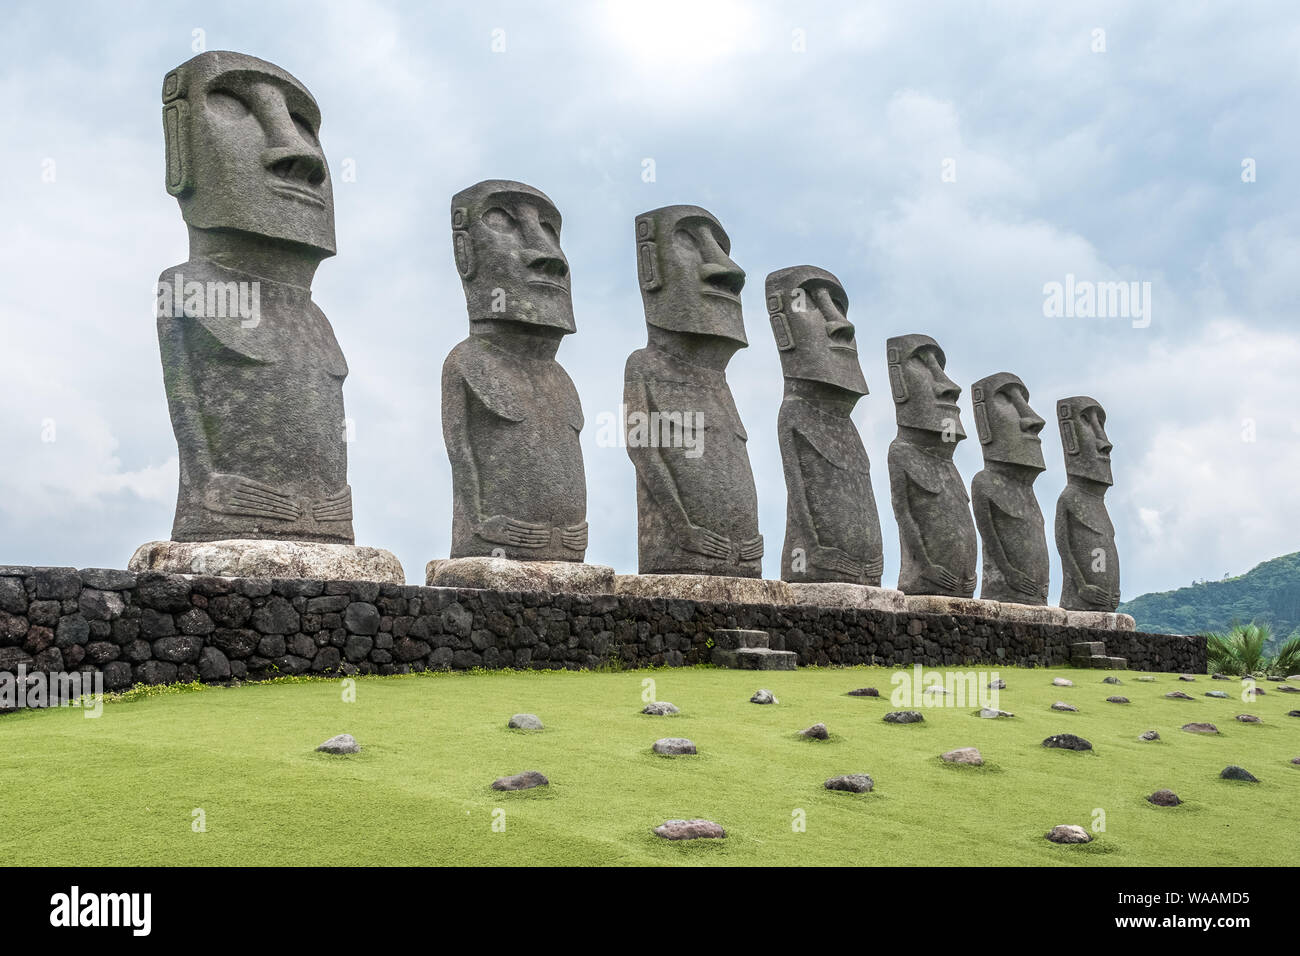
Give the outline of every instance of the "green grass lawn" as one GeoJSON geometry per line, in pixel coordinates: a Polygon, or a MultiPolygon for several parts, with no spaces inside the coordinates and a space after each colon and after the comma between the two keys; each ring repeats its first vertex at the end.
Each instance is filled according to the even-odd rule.
{"type": "Polygon", "coordinates": [[[1300,753],[1300,699],[1265,682],[1266,695],[1244,704],[1234,683],[1160,675],[1150,684],[1122,671],[1123,687],[1104,685],[1102,671],[1003,669],[999,705],[1015,719],[978,719],[974,707],[925,707],[922,725],[885,724],[892,669],[815,669],[763,674],[700,667],[608,673],[506,672],[359,679],[348,703],[340,680],[289,681],[159,694],[106,703],[98,720],[70,708],[0,716],[0,850],[7,865],[406,864],[1290,865],[1300,849],[1300,768],[1288,762],[1300,753]],[[671,843],[651,835],[653,825],[682,816],[710,818],[727,828],[726,840],[671,843]],[[1055,846],[1042,837],[1056,823],[1092,826],[1100,810],[1106,826],[1088,846],[1055,846]],[[492,779],[531,768],[547,774],[551,786],[512,794],[490,790],[492,779]],[[825,778],[855,772],[870,773],[877,789],[865,795],[826,791],[825,778]],[[313,752],[319,742],[344,731],[355,735],[364,752],[343,758],[313,752]],[[664,736],[687,736],[700,747],[697,757],[660,757],[650,747],[664,736]],[[1065,731],[1088,738],[1096,749],[1091,754],[1044,749],[1042,738],[1065,731]],[[653,696],[683,709],[675,718],[640,715],[645,680],[655,681],[653,696]],[[940,752],[975,745],[986,759],[983,768],[943,764],[940,752]],[[536,712],[547,726],[540,732],[509,731],[506,720],[515,712],[536,712]],[[1223,781],[1217,774],[1227,764],[1240,764],[1260,778],[1258,785],[1223,781]],[[1158,788],[1173,788],[1186,803],[1158,809],[1143,798],[1158,788]],[[1220,737],[1195,736],[1178,729],[1191,720],[1217,723],[1220,737]],[[804,740],[797,732],[819,720],[829,725],[830,741],[804,740]],[[773,689],[780,704],[757,706],[747,699],[760,685],[773,689]],[[845,696],[860,686],[877,686],[882,699],[845,696]],[[1058,698],[1079,706],[1079,714],[1050,711],[1058,698]],[[194,810],[202,809],[207,832],[193,832],[194,810]],[[1177,688],[1196,696],[1191,702],[1163,698],[1177,688]],[[1236,722],[1239,712],[1263,717],[1258,726],[1236,722]],[[1235,694],[1227,701],[1202,696],[1217,688],[1235,694]],[[1161,732],[1158,743],[1136,739],[1149,728],[1161,732]],[[1057,675],[1075,680],[1072,689],[1051,686],[1057,675]],[[1106,703],[1111,693],[1128,696],[1131,705],[1106,703]]]}

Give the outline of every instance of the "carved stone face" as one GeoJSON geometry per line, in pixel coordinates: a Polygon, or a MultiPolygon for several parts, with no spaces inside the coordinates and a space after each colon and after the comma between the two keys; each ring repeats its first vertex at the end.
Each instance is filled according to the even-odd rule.
{"type": "Polygon", "coordinates": [[[677,205],[651,211],[636,217],[637,261],[647,323],[667,330],[724,337],[747,347],[740,297],[746,273],[729,257],[730,240],[716,217],[697,206],[677,205]]]}
{"type": "Polygon", "coordinates": [[[1112,446],[1104,430],[1106,412],[1096,400],[1084,395],[1058,400],[1057,407],[1067,474],[1093,480],[1109,486],[1113,484],[1110,453],[1112,446]]]}
{"type": "Polygon", "coordinates": [[[334,216],[331,180],[319,142],[320,111],[314,99],[301,83],[279,67],[248,55],[212,50],[199,55],[166,74],[163,89],[163,116],[167,153],[167,188],[178,200],[186,223],[197,229],[228,229],[299,243],[333,256],[335,249],[334,216]]]}
{"type": "Polygon", "coordinates": [[[954,442],[966,438],[960,419],[960,412],[957,402],[962,390],[945,374],[946,358],[935,339],[921,334],[911,334],[887,339],[887,354],[891,388],[896,406],[897,425],[951,435],[954,442]]]}
{"type": "Polygon", "coordinates": [[[1039,434],[1046,422],[1030,408],[1028,390],[1017,376],[1003,372],[982,379],[974,384],[971,391],[975,423],[985,462],[997,461],[1029,467],[1041,471],[1046,469],[1039,434]]]}
{"type": "Polygon", "coordinates": [[[499,320],[558,330],[560,335],[575,332],[568,262],[560,246],[561,216],[552,201],[541,191],[517,181],[488,180],[457,193],[452,200],[453,250],[461,277],[470,321],[499,320]]]}
{"type": "Polygon", "coordinates": [[[839,280],[832,274],[816,267],[804,265],[780,270],[768,275],[765,286],[767,306],[785,377],[826,383],[859,395],[866,395],[868,390],[859,362],[853,326],[846,317],[848,306],[847,297],[839,280]]]}

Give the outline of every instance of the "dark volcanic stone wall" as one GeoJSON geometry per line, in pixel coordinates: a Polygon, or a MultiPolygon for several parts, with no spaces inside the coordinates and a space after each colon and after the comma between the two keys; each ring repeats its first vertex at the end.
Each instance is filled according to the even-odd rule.
{"type": "Polygon", "coordinates": [[[992,621],[973,618],[810,607],[708,604],[681,600],[465,590],[355,582],[207,578],[98,569],[0,567],[0,672],[102,670],[108,690],[135,684],[263,678],[286,674],[393,674],[425,669],[516,668],[593,668],[605,665],[685,665],[709,661],[711,631],[722,627],[768,630],[774,648],[798,652],[800,664],[954,665],[972,663],[1043,665],[1067,663],[1071,642],[1105,640],[1108,654],[1125,657],[1134,670],[1205,672],[1205,639],[992,621]]]}

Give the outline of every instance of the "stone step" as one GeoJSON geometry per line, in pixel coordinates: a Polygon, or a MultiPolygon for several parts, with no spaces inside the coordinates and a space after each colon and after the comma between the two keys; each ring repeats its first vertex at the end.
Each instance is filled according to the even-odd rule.
{"type": "Polygon", "coordinates": [[[720,649],[726,651],[733,651],[745,648],[769,648],[769,636],[767,631],[739,629],[715,629],[711,635],[715,649],[720,649]]]}
{"type": "Polygon", "coordinates": [[[1088,658],[1094,656],[1104,656],[1106,651],[1104,642],[1080,642],[1070,644],[1070,654],[1072,658],[1088,658]]]}
{"type": "Polygon", "coordinates": [[[789,671],[795,670],[797,666],[797,653],[789,651],[779,651],[766,648],[744,648],[735,651],[735,662],[733,666],[738,669],[772,671],[778,670],[789,671]]]}
{"type": "Polygon", "coordinates": [[[1127,663],[1126,659],[1117,657],[1111,657],[1104,655],[1093,655],[1086,664],[1081,666],[1087,666],[1096,669],[1121,670],[1127,669],[1127,663]]]}

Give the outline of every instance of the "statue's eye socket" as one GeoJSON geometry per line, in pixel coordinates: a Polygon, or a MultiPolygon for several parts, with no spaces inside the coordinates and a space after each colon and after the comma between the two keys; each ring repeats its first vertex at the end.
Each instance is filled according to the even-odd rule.
{"type": "Polygon", "coordinates": [[[295,114],[291,114],[291,119],[302,137],[308,142],[314,144],[318,144],[318,140],[315,132],[309,122],[299,115],[295,114]]]}
{"type": "Polygon", "coordinates": [[[542,221],[541,227],[548,237],[557,244],[559,243],[559,235],[558,231],[553,224],[547,221],[542,221]]]}
{"type": "Polygon", "coordinates": [[[481,218],[484,225],[493,230],[501,233],[519,235],[518,223],[506,210],[499,207],[493,207],[484,212],[481,218]]]}
{"type": "Polygon", "coordinates": [[[227,119],[239,119],[248,115],[250,111],[244,101],[234,94],[227,91],[211,91],[206,98],[207,106],[218,115],[227,119]]]}
{"type": "Polygon", "coordinates": [[[674,242],[680,248],[687,252],[702,256],[702,248],[698,239],[692,232],[686,229],[676,229],[673,235],[674,242]]]}

